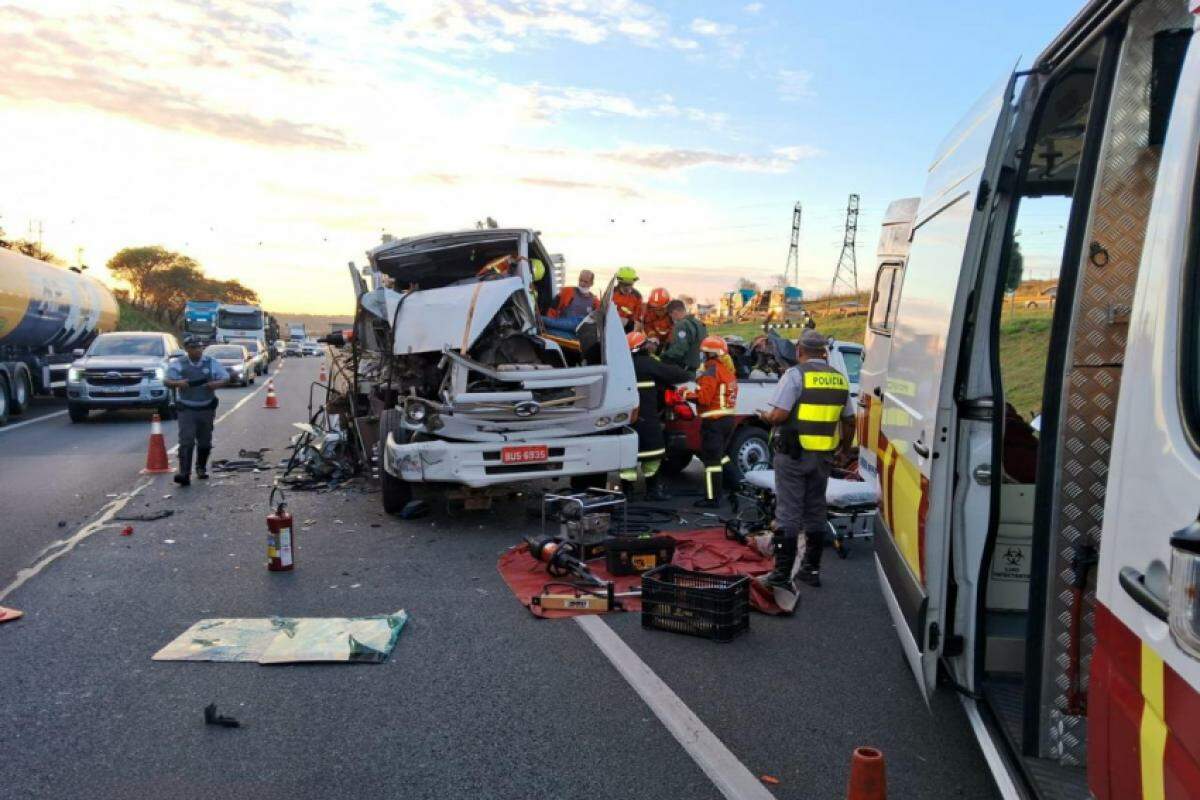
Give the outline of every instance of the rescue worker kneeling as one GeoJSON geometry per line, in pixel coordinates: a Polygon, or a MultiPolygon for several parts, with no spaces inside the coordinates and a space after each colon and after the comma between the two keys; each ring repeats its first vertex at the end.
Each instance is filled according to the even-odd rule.
{"type": "Polygon", "coordinates": [[[727,343],[720,336],[707,336],[699,346],[704,359],[696,379],[698,389],[687,394],[687,399],[695,401],[701,421],[701,457],[705,471],[705,498],[694,503],[696,507],[715,508],[720,506],[724,470],[730,459],[726,453],[733,431],[738,389],[735,368],[729,356],[727,343]]]}
{"type": "Polygon", "coordinates": [[[799,579],[812,586],[820,586],[819,570],[827,523],[826,492],[834,452],[848,452],[853,440],[854,413],[847,378],[827,363],[826,338],[814,329],[804,330],[799,340],[799,363],[784,373],[770,402],[771,409],[758,411],[760,418],[775,427],[773,438],[776,450],[774,458],[776,506],[776,531],[773,538],[774,569],[766,579],[766,585],[796,592],[791,576],[797,555],[799,532],[805,533],[805,548],[799,579]]]}
{"type": "MultiPolygon", "coordinates": [[[[662,363],[651,354],[646,334],[636,331],[627,334],[627,341],[632,355],[639,398],[638,417],[633,427],[638,437],[638,462],[646,483],[645,500],[658,501],[670,499],[659,482],[658,471],[665,453],[665,436],[658,402],[663,388],[687,382],[692,376],[685,370],[676,366],[662,363]]],[[[630,496],[633,482],[637,479],[638,468],[621,471],[620,475],[626,494],[630,496]]]]}

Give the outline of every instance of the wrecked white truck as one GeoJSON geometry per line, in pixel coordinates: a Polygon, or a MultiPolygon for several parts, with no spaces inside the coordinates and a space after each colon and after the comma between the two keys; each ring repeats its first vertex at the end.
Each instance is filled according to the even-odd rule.
{"type": "Polygon", "coordinates": [[[366,394],[379,419],[378,460],[384,510],[396,514],[412,499],[413,483],[438,483],[478,489],[534,479],[567,478],[592,484],[636,463],[636,434],[629,428],[637,409],[636,381],[619,314],[606,291],[598,309],[579,326],[576,337],[546,333],[541,318],[558,289],[548,255],[535,231],[524,229],[482,229],[386,241],[367,253],[374,287],[371,291],[352,266],[359,302],[358,395],[366,394]]]}

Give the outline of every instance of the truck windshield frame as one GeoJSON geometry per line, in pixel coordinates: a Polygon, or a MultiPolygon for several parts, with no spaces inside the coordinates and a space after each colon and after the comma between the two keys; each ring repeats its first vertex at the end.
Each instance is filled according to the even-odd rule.
{"type": "Polygon", "coordinates": [[[241,330],[263,330],[263,311],[247,312],[237,312],[224,309],[219,309],[217,313],[217,327],[222,329],[241,330]]]}

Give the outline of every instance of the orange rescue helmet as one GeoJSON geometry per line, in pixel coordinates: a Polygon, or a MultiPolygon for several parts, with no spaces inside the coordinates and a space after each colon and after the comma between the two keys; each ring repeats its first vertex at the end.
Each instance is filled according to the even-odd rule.
{"type": "Polygon", "coordinates": [[[648,307],[658,308],[665,307],[670,301],[670,296],[668,291],[664,288],[654,288],[650,293],[647,302],[648,307]]]}
{"type": "Polygon", "coordinates": [[[701,352],[708,353],[714,353],[724,355],[728,355],[728,346],[725,340],[718,336],[707,336],[702,341],[700,347],[701,352]]]}
{"type": "Polygon", "coordinates": [[[646,335],[642,332],[638,331],[634,331],[627,334],[626,339],[631,352],[635,352],[645,346],[647,339],[646,335]]]}

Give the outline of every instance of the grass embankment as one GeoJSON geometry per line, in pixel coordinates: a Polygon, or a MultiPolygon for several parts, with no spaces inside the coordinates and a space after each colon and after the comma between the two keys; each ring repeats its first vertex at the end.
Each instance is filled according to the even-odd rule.
{"type": "Polygon", "coordinates": [[[160,321],[153,316],[127,302],[118,300],[119,316],[116,331],[157,331],[171,333],[179,333],[174,328],[160,321]]]}
{"type": "MultiPolygon", "coordinates": [[[[1044,375],[1049,346],[1053,310],[1048,308],[1012,308],[1006,305],[1001,318],[1000,331],[1000,352],[1001,368],[1007,401],[1026,419],[1041,410],[1044,375]]],[[[845,341],[864,342],[866,316],[841,317],[833,316],[826,318],[817,310],[815,316],[818,330],[828,336],[845,341]]],[[[737,335],[749,340],[762,332],[762,323],[736,323],[710,327],[710,332],[719,335],[737,335]]],[[[788,329],[780,332],[789,338],[796,339],[802,329],[788,329]]]]}

